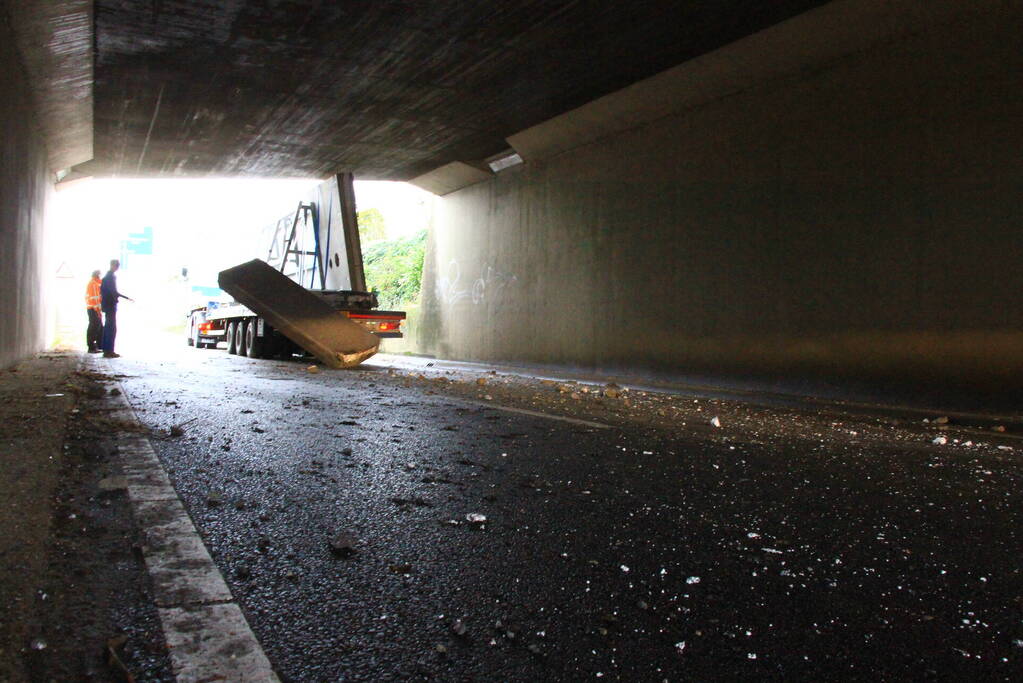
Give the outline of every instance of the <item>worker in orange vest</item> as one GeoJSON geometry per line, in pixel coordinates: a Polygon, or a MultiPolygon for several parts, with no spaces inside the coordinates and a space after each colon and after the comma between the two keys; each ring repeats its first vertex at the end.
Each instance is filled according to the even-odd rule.
{"type": "Polygon", "coordinates": [[[103,327],[101,317],[101,285],[100,270],[94,270],[86,288],[86,302],[88,318],[87,343],[89,353],[98,353],[102,351],[100,347],[103,327]]]}

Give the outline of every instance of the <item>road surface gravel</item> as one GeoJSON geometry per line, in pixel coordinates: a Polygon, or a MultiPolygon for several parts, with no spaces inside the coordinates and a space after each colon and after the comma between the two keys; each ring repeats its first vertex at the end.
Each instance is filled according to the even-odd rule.
{"type": "Polygon", "coordinates": [[[497,371],[376,359],[356,370],[309,372],[308,361],[259,361],[184,348],[146,358],[99,361],[96,368],[116,373],[197,527],[282,680],[555,680],[888,679],[1018,680],[1023,673],[1023,541],[1023,445],[1014,433],[942,419],[856,413],[819,407],[773,407],[587,383],[513,376],[497,371]]]}

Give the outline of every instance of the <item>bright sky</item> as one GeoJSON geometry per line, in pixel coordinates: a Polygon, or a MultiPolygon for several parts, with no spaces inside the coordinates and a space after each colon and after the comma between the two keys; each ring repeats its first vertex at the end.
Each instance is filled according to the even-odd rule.
{"type": "MultiPolygon", "coordinates": [[[[152,226],[154,234],[154,254],[144,260],[147,276],[168,277],[187,267],[193,284],[216,285],[216,272],[251,258],[264,257],[269,244],[263,244],[262,229],[293,210],[299,201],[319,180],[194,180],[88,180],[57,192],[50,224],[50,254],[55,260],[54,269],[64,262],[75,277],[84,278],[95,268],[105,272],[110,259],[119,257],[121,240],[152,226]]],[[[356,181],[357,209],[378,208],[384,216],[389,238],[401,237],[427,227],[432,195],[406,183],[356,181]]],[[[130,256],[123,270],[133,269],[130,256]]]]}
{"type": "MultiPolygon", "coordinates": [[[[127,255],[118,274],[118,289],[137,300],[124,320],[125,332],[166,329],[179,325],[190,308],[209,300],[192,288],[196,286],[217,287],[217,272],[253,258],[265,258],[268,248],[263,230],[294,210],[297,204],[320,180],[191,179],[187,180],[83,180],[57,192],[48,220],[48,267],[52,275],[51,302],[54,309],[52,336],[78,343],[78,327],[84,325],[82,298],[89,275],[94,269],[106,273],[111,259],[122,257],[121,243],[131,234],[153,228],[153,255],[127,255]],[[188,280],[182,278],[182,268],[188,268],[188,280]]],[[[355,181],[357,210],[378,208],[384,216],[389,240],[428,227],[434,196],[406,183],[355,181]]]]}

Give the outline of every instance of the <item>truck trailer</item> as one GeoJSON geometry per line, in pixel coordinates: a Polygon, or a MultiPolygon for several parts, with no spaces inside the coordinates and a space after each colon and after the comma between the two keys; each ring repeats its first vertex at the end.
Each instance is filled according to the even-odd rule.
{"type": "Polygon", "coordinates": [[[226,303],[214,302],[192,309],[187,316],[187,343],[198,348],[216,348],[222,343],[229,353],[256,358],[282,357],[310,353],[331,367],[352,367],[376,353],[380,338],[400,338],[405,312],[378,310],[377,295],[366,290],[351,174],[341,174],[319,185],[307,200],[299,203],[295,212],[277,221],[267,232],[270,243],[266,258],[250,261],[220,272],[219,285],[236,300],[226,303]]]}

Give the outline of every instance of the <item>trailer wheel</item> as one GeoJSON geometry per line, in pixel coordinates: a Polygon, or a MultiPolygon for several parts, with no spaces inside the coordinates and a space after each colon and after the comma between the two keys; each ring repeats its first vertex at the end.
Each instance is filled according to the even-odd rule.
{"type": "Polygon", "coordinates": [[[236,354],[242,356],[246,356],[245,343],[245,334],[247,326],[247,322],[243,320],[236,323],[235,334],[235,340],[236,354]]]}
{"type": "Polygon", "coordinates": [[[245,354],[250,358],[260,358],[263,353],[263,339],[257,336],[257,326],[255,321],[251,321],[246,325],[245,332],[245,354]]]}
{"type": "Polygon", "coordinates": [[[227,343],[227,353],[234,355],[238,353],[237,338],[236,331],[237,323],[231,321],[227,327],[226,337],[227,343]]]}

